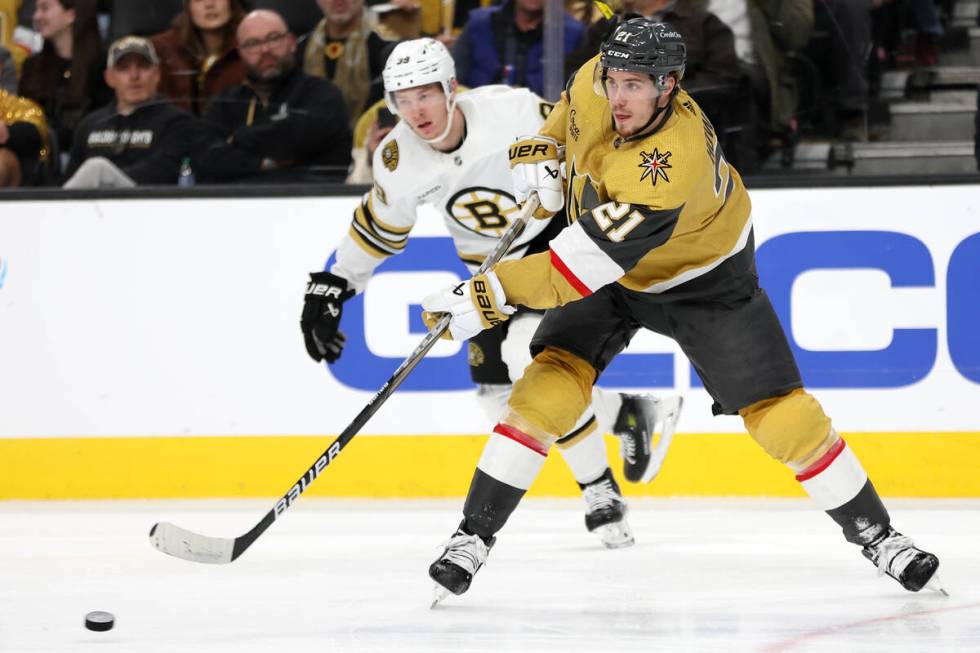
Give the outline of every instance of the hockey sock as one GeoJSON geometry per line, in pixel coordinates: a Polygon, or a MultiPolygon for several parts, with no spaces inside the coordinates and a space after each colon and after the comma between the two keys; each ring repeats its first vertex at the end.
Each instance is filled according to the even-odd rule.
{"type": "Polygon", "coordinates": [[[822,456],[797,474],[796,478],[810,496],[842,529],[846,540],[862,546],[870,543],[888,530],[890,518],[867,474],[853,452],[842,439],[838,438],[834,445],[822,456]]]}
{"type": "Polygon", "coordinates": [[[586,411],[585,420],[568,434],[558,439],[556,443],[563,458],[579,485],[591,483],[600,477],[608,468],[607,454],[604,439],[601,431],[596,428],[596,419],[591,415],[591,411],[586,411]]]}
{"type": "Polygon", "coordinates": [[[622,404],[622,396],[620,393],[603,390],[593,385],[592,392],[592,406],[598,425],[598,430],[600,434],[611,433],[622,404]]]}
{"type": "Polygon", "coordinates": [[[463,531],[478,535],[486,541],[503,527],[525,493],[537,476],[547,456],[547,447],[511,425],[501,423],[496,426],[483,451],[465,501],[463,531]]]}

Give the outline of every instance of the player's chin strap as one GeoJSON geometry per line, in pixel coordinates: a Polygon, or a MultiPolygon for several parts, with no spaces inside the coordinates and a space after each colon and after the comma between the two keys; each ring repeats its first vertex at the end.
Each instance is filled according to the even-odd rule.
{"type": "MultiPolygon", "coordinates": [[[[647,129],[659,119],[661,115],[665,113],[671,107],[672,101],[672,93],[668,96],[668,102],[662,107],[657,107],[648,121],[637,131],[636,136],[645,136],[647,129]]],[[[663,76],[653,81],[660,92],[654,103],[659,102],[661,97],[664,97],[664,92],[667,85],[663,76]]]]}
{"type": "Polygon", "coordinates": [[[448,113],[448,118],[446,126],[440,135],[430,139],[420,138],[426,143],[432,145],[439,143],[447,137],[452,127],[454,120],[454,112],[456,105],[456,92],[454,91],[451,95],[451,99],[447,99],[446,102],[448,113]]]}

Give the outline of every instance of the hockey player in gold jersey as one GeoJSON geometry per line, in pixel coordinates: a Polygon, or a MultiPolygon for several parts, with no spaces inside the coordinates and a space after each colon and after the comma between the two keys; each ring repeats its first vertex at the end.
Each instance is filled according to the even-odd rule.
{"type": "MultiPolygon", "coordinates": [[[[519,210],[510,193],[512,182],[505,146],[520,135],[540,129],[551,106],[527,90],[497,85],[486,86],[458,95],[453,58],[443,45],[429,37],[401,42],[390,54],[383,72],[386,102],[401,119],[375,150],[374,185],[356,209],[348,236],[340,243],[332,268],[311,274],[300,323],[308,353],[316,361],[334,362],[343,350],[344,337],[339,330],[344,302],[367,287],[369,280],[384,260],[403,252],[424,205],[440,214],[461,258],[473,272],[492,250],[519,210]]],[[[634,539],[626,518],[627,504],[609,467],[603,434],[608,429],[620,438],[624,454],[624,474],[629,481],[649,482],[656,474],[668,449],[681,406],[681,397],[661,399],[649,395],[606,392],[597,389],[592,404],[556,444],[580,488],[586,505],[585,524],[609,549],[632,545],[634,539]],[[651,445],[657,424],[663,424],[656,446],[651,445]]],[[[512,383],[530,362],[529,343],[543,312],[523,310],[511,316],[504,328],[477,334],[468,344],[471,377],[477,386],[477,401],[495,424],[505,409],[512,383]]],[[[543,251],[565,223],[558,215],[554,220],[536,220],[513,242],[504,259],[518,259],[530,253],[543,251]]]]}
{"type": "Polygon", "coordinates": [[[810,496],[877,567],[914,592],[929,584],[939,590],[936,555],[923,551],[891,527],[889,516],[859,461],[836,432],[818,402],[804,390],[794,357],[768,298],[757,282],[750,201],[738,172],[727,163],[710,120],[680,86],[686,61],[683,38],[669,25],[637,17],[620,25],[603,45],[600,54],[577,71],[539,133],[518,141],[509,149],[517,201],[537,193],[541,218],[566,206],[573,223],[550,242],[549,251],[501,263],[465,284],[430,295],[423,304],[428,318],[450,312],[452,337],[464,338],[507,318],[514,305],[550,309],[530,342],[535,359],[515,385],[505,417],[490,436],[465,502],[462,529],[429,570],[439,589],[461,595],[485,560],[496,536],[539,471],[552,443],[586,407],[592,385],[610,361],[642,327],[673,338],[691,361],[713,399],[714,414],[739,414],[752,437],[772,456],[789,466],[810,496]],[[560,146],[564,146],[565,183],[558,174],[560,146]]]}

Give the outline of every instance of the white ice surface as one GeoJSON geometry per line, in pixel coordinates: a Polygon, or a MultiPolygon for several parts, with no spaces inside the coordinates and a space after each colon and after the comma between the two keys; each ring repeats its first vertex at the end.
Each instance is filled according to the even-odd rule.
{"type": "Polygon", "coordinates": [[[233,536],[248,530],[272,505],[269,501],[213,502],[0,502],[0,652],[198,653],[397,651],[588,651],[831,651],[835,652],[979,651],[980,643],[980,501],[889,501],[894,525],[941,558],[940,573],[951,596],[906,592],[890,579],[876,577],[876,569],[842,538],[833,522],[803,501],[633,500],[630,519],[638,544],[630,549],[605,550],[583,528],[579,501],[525,501],[507,526],[469,592],[430,611],[431,585],[425,570],[458,521],[461,501],[341,501],[302,499],[235,563],[211,567],[166,557],[150,547],[146,534],[155,521],[166,520],[206,534],[233,536]],[[86,632],[82,624],[86,611],[105,610],[116,614],[116,629],[106,633],[86,632]]]}

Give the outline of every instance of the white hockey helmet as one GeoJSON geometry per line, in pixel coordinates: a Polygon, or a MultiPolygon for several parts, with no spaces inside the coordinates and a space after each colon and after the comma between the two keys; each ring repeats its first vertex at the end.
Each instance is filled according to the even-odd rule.
{"type": "MultiPolygon", "coordinates": [[[[452,56],[443,44],[433,38],[421,38],[402,42],[395,47],[388,58],[382,73],[386,105],[392,114],[399,115],[394,97],[395,91],[436,83],[440,84],[445,95],[447,110],[451,116],[455,103],[455,95],[452,87],[455,80],[455,66],[452,56]]],[[[443,133],[436,141],[446,137],[443,133]]],[[[447,132],[452,120],[447,122],[447,132]]]]}

